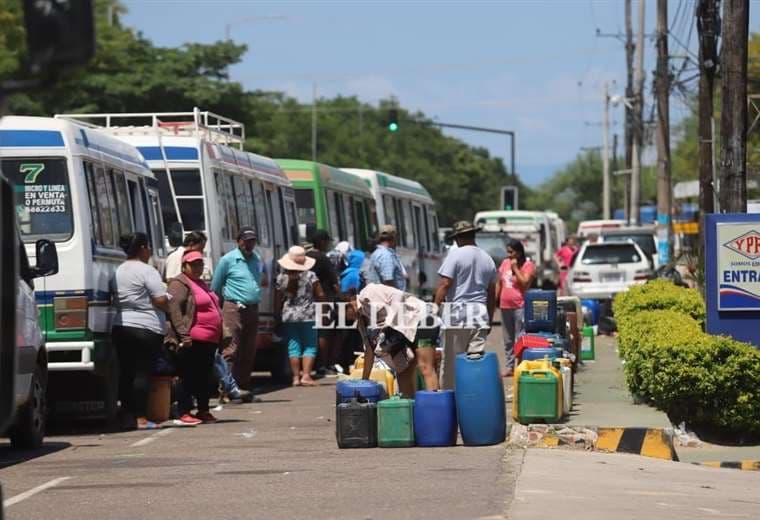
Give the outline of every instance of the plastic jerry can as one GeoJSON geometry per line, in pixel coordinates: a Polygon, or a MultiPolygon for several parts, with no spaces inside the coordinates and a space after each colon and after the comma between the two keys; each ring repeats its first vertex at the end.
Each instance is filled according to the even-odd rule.
{"type": "Polygon", "coordinates": [[[583,327],[582,335],[581,352],[581,360],[595,360],[595,336],[593,327],[588,325],[583,327]]]}
{"type": "Polygon", "coordinates": [[[438,446],[455,446],[457,438],[457,423],[455,393],[451,390],[429,391],[422,390],[415,393],[414,412],[414,429],[416,445],[429,447],[438,446]]]}
{"type": "Polygon", "coordinates": [[[525,295],[524,314],[524,327],[527,332],[540,332],[538,331],[553,332],[556,330],[557,322],[557,296],[556,291],[549,291],[532,289],[527,291],[525,295]]]}
{"type": "MultiPolygon", "coordinates": [[[[391,395],[395,394],[396,384],[395,378],[391,371],[385,368],[374,367],[371,371],[369,379],[378,383],[382,386],[385,392],[385,395],[391,395]]],[[[363,367],[361,368],[355,368],[349,373],[349,378],[355,380],[361,380],[363,373],[363,367]]]]}
{"type": "Polygon", "coordinates": [[[373,403],[360,403],[355,397],[346,402],[336,405],[336,440],[339,448],[369,448],[377,446],[377,405],[373,403]]]}
{"type": "Polygon", "coordinates": [[[519,363],[515,370],[513,380],[512,417],[514,420],[518,420],[519,385],[519,383],[522,373],[533,370],[551,370],[551,362],[547,359],[542,359],[533,361],[527,360],[519,363]]]}
{"type": "Polygon", "coordinates": [[[414,400],[402,398],[396,395],[389,398],[378,403],[377,414],[377,434],[378,446],[383,447],[407,447],[414,446],[415,439],[414,434],[414,423],[413,414],[414,400]]]}
{"type": "Polygon", "coordinates": [[[539,421],[548,423],[557,422],[562,416],[562,388],[561,377],[555,369],[546,370],[529,370],[521,373],[518,386],[519,390],[517,398],[518,402],[518,420],[524,424],[539,421]]]}
{"type": "Polygon", "coordinates": [[[528,360],[526,361],[537,360],[547,358],[551,361],[555,359],[563,356],[563,352],[561,348],[557,347],[537,347],[535,348],[529,348],[522,351],[521,356],[521,360],[528,360]]]}
{"type": "Polygon", "coordinates": [[[377,402],[385,397],[383,387],[378,383],[374,381],[358,380],[352,380],[339,381],[336,385],[336,404],[347,402],[354,397],[360,401],[377,402]]]}
{"type": "Polygon", "coordinates": [[[457,354],[455,362],[455,396],[458,420],[463,443],[467,445],[488,445],[503,442],[506,435],[506,415],[504,393],[498,358],[494,352],[487,352],[482,357],[468,358],[466,354],[457,354]]]}
{"type": "Polygon", "coordinates": [[[572,407],[573,393],[573,381],[572,362],[568,359],[561,358],[554,360],[560,373],[562,382],[563,410],[563,415],[566,415],[570,413],[572,407]]]}

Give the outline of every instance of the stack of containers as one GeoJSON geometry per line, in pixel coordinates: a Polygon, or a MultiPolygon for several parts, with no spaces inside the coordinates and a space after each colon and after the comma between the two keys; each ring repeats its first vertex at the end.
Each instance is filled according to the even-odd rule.
{"type": "Polygon", "coordinates": [[[384,395],[384,391],[381,385],[374,381],[354,380],[340,381],[336,386],[336,437],[339,448],[369,448],[377,446],[377,404],[384,395]]]}

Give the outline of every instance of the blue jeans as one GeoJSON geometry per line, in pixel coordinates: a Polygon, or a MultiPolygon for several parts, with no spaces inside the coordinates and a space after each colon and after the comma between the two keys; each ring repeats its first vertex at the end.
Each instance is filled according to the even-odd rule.
{"type": "Polygon", "coordinates": [[[214,359],[214,375],[221,383],[223,391],[228,394],[238,390],[238,386],[231,372],[228,364],[221,353],[217,349],[214,359]]]}
{"type": "Polygon", "coordinates": [[[514,368],[516,359],[514,351],[514,345],[517,339],[524,331],[524,308],[518,308],[516,309],[501,309],[502,324],[506,363],[506,368],[514,368]]]}

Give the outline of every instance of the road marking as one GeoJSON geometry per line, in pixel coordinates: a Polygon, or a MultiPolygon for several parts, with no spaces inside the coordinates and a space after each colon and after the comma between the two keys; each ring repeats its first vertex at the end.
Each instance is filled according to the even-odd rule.
{"type": "Polygon", "coordinates": [[[6,500],[2,503],[4,507],[9,507],[35,495],[47,489],[54,487],[63,482],[71,478],[72,477],[61,477],[52,480],[6,500]]]}
{"type": "Polygon", "coordinates": [[[175,430],[167,428],[160,430],[153,434],[145,438],[130,445],[130,447],[139,447],[144,446],[151,443],[157,439],[157,438],[165,436],[173,432],[175,430]]]}

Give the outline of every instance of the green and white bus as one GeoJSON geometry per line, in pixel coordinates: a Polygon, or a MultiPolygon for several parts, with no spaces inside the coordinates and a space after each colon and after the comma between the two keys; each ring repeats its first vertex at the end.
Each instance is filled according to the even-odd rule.
{"type": "Polygon", "coordinates": [[[328,230],[335,242],[348,241],[353,248],[366,249],[368,240],[377,234],[377,217],[373,194],[368,184],[361,178],[345,171],[322,164],[304,160],[276,159],[275,161],[285,173],[294,187],[298,218],[300,240],[305,240],[315,228],[328,230]]]}
{"type": "Polygon", "coordinates": [[[432,197],[422,184],[416,181],[373,170],[355,169],[343,169],[362,178],[370,184],[375,200],[380,225],[393,224],[398,231],[397,251],[409,277],[408,291],[424,297],[432,296],[443,256],[438,231],[438,219],[432,197]]]}

